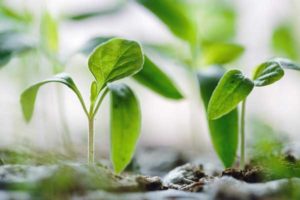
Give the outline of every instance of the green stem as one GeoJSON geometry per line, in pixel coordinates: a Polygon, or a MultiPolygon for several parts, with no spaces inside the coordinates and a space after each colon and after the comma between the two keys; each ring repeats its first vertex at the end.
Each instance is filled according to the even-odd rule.
{"type": "Polygon", "coordinates": [[[97,113],[101,104],[103,101],[106,95],[109,91],[109,90],[110,89],[106,88],[100,98],[96,105],[96,106],[93,112],[92,113],[93,118],[97,113]]]}
{"type": "Polygon", "coordinates": [[[246,106],[246,101],[245,99],[242,103],[241,118],[241,123],[240,121],[241,125],[241,147],[240,152],[241,150],[240,154],[241,152],[240,159],[240,168],[243,169],[244,169],[245,165],[245,122],[246,106]]]}
{"type": "Polygon", "coordinates": [[[103,101],[104,97],[105,97],[109,90],[106,88],[102,94],[100,98],[95,107],[95,103],[93,100],[91,103],[88,115],[89,130],[88,141],[88,162],[89,164],[93,164],[95,159],[95,145],[94,138],[95,134],[94,129],[94,121],[96,113],[97,113],[100,106],[103,101]]]}
{"type": "Polygon", "coordinates": [[[92,117],[90,117],[88,121],[89,125],[89,129],[88,144],[88,162],[89,164],[93,164],[94,163],[94,159],[95,155],[94,154],[95,150],[94,139],[94,118],[92,117]]]}

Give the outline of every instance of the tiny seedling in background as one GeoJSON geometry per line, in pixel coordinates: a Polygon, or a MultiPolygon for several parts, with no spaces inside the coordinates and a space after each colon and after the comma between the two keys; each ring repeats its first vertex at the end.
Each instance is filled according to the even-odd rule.
{"type": "Polygon", "coordinates": [[[111,83],[117,80],[131,76],[137,73],[143,68],[144,60],[144,56],[141,47],[138,42],[115,38],[104,43],[95,48],[88,60],[88,66],[95,79],[91,84],[89,109],[84,101],[80,92],[71,77],[63,73],[46,80],[38,83],[30,87],[23,92],[20,99],[24,116],[27,123],[31,120],[33,113],[36,96],[40,87],[47,83],[62,83],[71,89],[77,96],[88,120],[89,129],[88,138],[88,160],[89,164],[94,164],[94,120],[99,108],[105,97],[109,92],[111,97],[111,157],[115,172],[119,173],[124,170],[132,158],[140,132],[141,120],[141,114],[138,101],[132,90],[127,85],[111,83]]]}
{"type": "Polygon", "coordinates": [[[208,118],[211,120],[216,120],[224,116],[232,111],[237,108],[238,104],[242,102],[240,126],[240,138],[241,144],[240,163],[240,167],[244,169],[245,163],[245,125],[246,103],[246,99],[247,97],[255,87],[260,87],[269,85],[281,79],[284,75],[284,69],[289,69],[300,70],[300,66],[296,64],[289,60],[280,58],[276,58],[261,64],[257,67],[254,73],[252,80],[248,78],[239,70],[234,69],[229,71],[225,73],[219,82],[212,95],[209,102],[208,107],[208,118]]]}

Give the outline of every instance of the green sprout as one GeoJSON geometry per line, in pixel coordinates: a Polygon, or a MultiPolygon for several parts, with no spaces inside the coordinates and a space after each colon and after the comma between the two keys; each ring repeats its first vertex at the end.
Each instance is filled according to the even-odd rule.
{"type": "Polygon", "coordinates": [[[132,90],[126,84],[117,84],[112,82],[134,75],[143,68],[144,62],[144,56],[141,47],[138,42],[115,38],[96,47],[89,57],[88,62],[89,69],[95,79],[91,84],[90,89],[90,103],[88,108],[80,92],[72,78],[68,75],[64,73],[59,74],[51,78],[38,83],[30,87],[23,92],[20,100],[22,107],[24,117],[27,122],[31,120],[33,113],[37,93],[40,87],[48,83],[60,83],[65,85],[73,91],[77,97],[88,120],[88,163],[93,165],[95,158],[94,123],[96,115],[106,95],[110,92],[111,102],[111,159],[116,173],[123,171],[130,161],[133,155],[137,141],[139,137],[141,125],[141,114],[138,101],[132,90]]]}
{"type": "MultiPolygon", "coordinates": [[[[233,69],[225,73],[219,82],[212,95],[209,101],[208,108],[208,118],[211,120],[216,120],[227,115],[229,113],[236,109],[239,103],[242,102],[241,114],[240,127],[240,140],[241,144],[240,161],[240,167],[244,169],[245,163],[245,126],[246,104],[246,100],[247,96],[251,93],[254,87],[260,87],[269,85],[281,79],[284,75],[284,69],[289,69],[300,70],[300,66],[287,59],[279,58],[275,58],[261,64],[257,67],[255,71],[252,79],[247,78],[240,70],[233,69]]],[[[232,141],[228,139],[228,144],[230,145],[232,141]]]]}
{"type": "MultiPolygon", "coordinates": [[[[176,43],[168,44],[157,44],[149,43],[145,45],[150,50],[154,50],[158,53],[177,62],[186,69],[190,82],[191,94],[199,94],[207,112],[208,103],[214,89],[225,71],[224,67],[228,64],[236,60],[243,55],[245,48],[241,45],[233,42],[236,30],[237,15],[233,6],[229,1],[217,0],[189,1],[175,0],[136,0],[137,3],[145,8],[153,14],[156,18],[162,22],[165,26],[178,40],[176,43]]],[[[222,117],[217,120],[207,120],[211,140],[217,154],[225,167],[229,167],[233,165],[238,145],[238,110],[234,109],[233,111],[222,117]],[[232,145],[224,145],[229,138],[232,145]]],[[[194,106],[190,106],[191,132],[192,137],[195,137],[196,131],[193,126],[194,115],[195,110],[194,106]]],[[[195,149],[199,144],[196,139],[192,138],[195,149]]]]}

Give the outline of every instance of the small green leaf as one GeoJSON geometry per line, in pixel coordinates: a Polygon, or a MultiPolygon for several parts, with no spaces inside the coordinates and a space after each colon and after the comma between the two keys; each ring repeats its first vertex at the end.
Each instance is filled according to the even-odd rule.
{"type": "Polygon", "coordinates": [[[91,102],[95,102],[96,99],[98,95],[99,91],[97,86],[97,82],[95,81],[93,81],[91,85],[90,94],[90,100],[91,102]]]}
{"type": "MultiPolygon", "coordinates": [[[[217,120],[209,120],[208,118],[208,122],[210,133],[211,139],[215,150],[225,167],[231,167],[235,161],[238,144],[238,112],[237,108],[217,120]]],[[[207,109],[210,98],[219,81],[225,72],[225,69],[219,66],[213,66],[204,71],[198,72],[198,78],[201,91],[201,97],[204,103],[206,109],[207,109]]]]}
{"type": "Polygon", "coordinates": [[[136,80],[140,83],[161,95],[168,98],[173,99],[181,99],[184,97],[181,93],[177,88],[171,79],[162,71],[157,67],[155,63],[153,63],[146,55],[145,57],[145,61],[143,69],[133,77],[136,80]]]}
{"type": "Polygon", "coordinates": [[[112,37],[96,37],[94,38],[93,38],[87,41],[80,50],[80,52],[84,53],[85,54],[91,54],[94,49],[98,46],[114,38],[112,37]]]}
{"type": "Polygon", "coordinates": [[[59,48],[59,38],[58,27],[58,23],[49,13],[45,13],[42,18],[41,25],[41,32],[42,44],[45,49],[48,53],[57,53],[59,48]]]}
{"type": "Polygon", "coordinates": [[[276,27],[273,33],[272,40],[272,46],[273,48],[276,52],[277,53],[282,56],[286,56],[292,59],[298,59],[299,57],[298,52],[299,50],[297,46],[297,40],[293,32],[292,26],[285,23],[284,25],[279,25],[281,26],[276,27]]]}
{"type": "Polygon", "coordinates": [[[107,86],[111,92],[111,157],[115,172],[118,173],[122,172],[130,162],[133,156],[138,139],[140,134],[141,124],[141,114],[139,104],[137,99],[131,89],[127,86],[123,84],[111,84],[107,86]]]}
{"type": "Polygon", "coordinates": [[[206,45],[204,46],[203,51],[203,63],[207,65],[216,64],[225,64],[230,62],[236,59],[241,56],[244,51],[244,49],[241,45],[225,43],[211,43],[213,44],[206,45]]]}
{"type": "Polygon", "coordinates": [[[284,69],[290,69],[300,71],[300,67],[299,63],[296,63],[288,59],[284,58],[275,58],[271,60],[274,60],[272,61],[278,62],[280,66],[284,69]]]}
{"type": "Polygon", "coordinates": [[[214,120],[219,118],[227,114],[231,111],[236,108],[238,104],[246,98],[251,92],[254,87],[254,83],[249,79],[244,76],[241,71],[237,70],[229,70],[222,78],[219,82],[216,88],[213,93],[208,106],[208,115],[209,119],[214,120]]]}
{"type": "Polygon", "coordinates": [[[148,9],[160,19],[176,36],[193,44],[195,43],[197,36],[197,31],[196,25],[192,18],[187,2],[179,0],[137,0],[138,4],[139,3],[148,9]]]}
{"type": "Polygon", "coordinates": [[[31,50],[34,48],[34,44],[32,40],[30,39],[25,35],[12,30],[1,32],[0,33],[0,68],[7,64],[10,60],[12,57],[31,50]]]}
{"type": "Polygon", "coordinates": [[[257,87],[269,85],[281,79],[284,75],[284,71],[279,62],[273,61],[270,61],[263,63],[256,68],[253,78],[255,86],[259,86],[257,87]]]}
{"type": "Polygon", "coordinates": [[[30,87],[24,91],[21,95],[20,101],[22,108],[23,114],[26,121],[28,122],[31,120],[33,113],[36,98],[39,88],[45,84],[54,82],[61,83],[67,86],[73,91],[74,91],[76,95],[81,99],[81,95],[74,82],[71,77],[66,74],[62,73],[55,76],[54,77],[38,83],[30,87]]]}
{"type": "Polygon", "coordinates": [[[141,47],[137,42],[121,39],[116,38],[108,41],[102,44],[96,48],[90,56],[88,61],[88,65],[90,70],[94,76],[98,84],[99,88],[103,88],[104,85],[110,82],[127,77],[133,75],[142,69],[144,62],[144,56],[141,47]]]}

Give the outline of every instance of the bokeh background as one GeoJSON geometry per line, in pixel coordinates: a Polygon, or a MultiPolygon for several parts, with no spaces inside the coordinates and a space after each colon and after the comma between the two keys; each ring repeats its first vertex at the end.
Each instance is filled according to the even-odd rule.
{"type": "MultiPolygon", "coordinates": [[[[89,85],[92,79],[87,67],[87,57],[76,51],[91,38],[97,36],[117,36],[149,43],[180,43],[160,21],[146,9],[134,1],[106,0],[43,0],[2,0],[1,4],[20,12],[26,10],[34,15],[34,20],[27,28],[32,36],[39,40],[41,15],[46,11],[59,20],[59,56],[66,62],[65,71],[73,76],[85,99],[89,98],[89,85]],[[90,11],[111,10],[113,7],[114,12],[101,15],[79,21],[65,20],[67,16],[90,11]]],[[[61,137],[68,128],[78,153],[85,154],[87,138],[87,121],[78,101],[74,95],[69,90],[54,84],[46,86],[40,90],[33,119],[29,124],[25,123],[22,116],[19,100],[20,93],[29,85],[52,75],[51,64],[44,58],[35,52],[12,59],[7,66],[0,69],[0,147],[15,147],[19,146],[36,147],[43,149],[58,150],[62,148],[62,142],[61,137]],[[61,92],[60,99],[57,94],[57,86],[61,92]],[[62,124],[62,118],[66,119],[66,124],[62,124]]],[[[213,152],[210,142],[203,105],[199,97],[198,88],[192,85],[193,81],[183,67],[172,59],[165,59],[158,54],[152,53],[151,57],[162,69],[170,75],[185,96],[185,100],[173,101],[162,97],[143,87],[131,80],[126,80],[134,89],[141,102],[143,121],[142,134],[138,146],[155,146],[160,145],[173,147],[182,150],[195,150],[199,152],[213,152]]],[[[295,37],[299,36],[300,10],[300,0],[232,0],[231,3],[236,12],[236,32],[234,41],[244,46],[246,50],[242,58],[229,65],[230,68],[241,68],[250,76],[254,66],[278,54],[272,48],[272,36],[276,27],[283,24],[289,24],[293,29],[295,37]]],[[[256,125],[250,122],[254,119],[262,120],[289,137],[294,141],[300,141],[300,74],[290,71],[281,81],[268,87],[256,89],[254,93],[248,99],[247,117],[248,123],[248,137],[251,136],[251,127],[256,125]]],[[[106,157],[109,147],[109,98],[107,98],[101,108],[96,120],[96,150],[106,157]]],[[[1,30],[14,26],[2,20],[0,24],[1,30]]]]}

